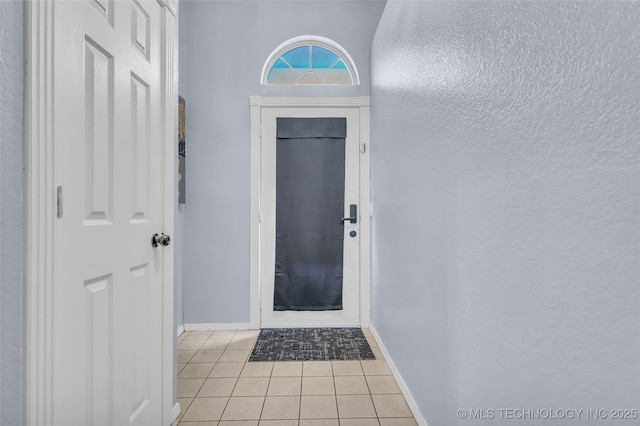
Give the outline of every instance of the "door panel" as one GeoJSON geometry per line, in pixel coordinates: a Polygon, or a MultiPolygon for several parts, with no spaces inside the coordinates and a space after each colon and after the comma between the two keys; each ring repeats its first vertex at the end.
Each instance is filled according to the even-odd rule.
{"type": "Polygon", "coordinates": [[[112,188],[113,178],[112,174],[113,170],[113,97],[114,69],[113,56],[103,49],[93,40],[85,37],[84,44],[84,66],[85,152],[85,208],[86,212],[85,225],[110,224],[112,219],[113,193],[112,188]]]}
{"type": "MultiPolygon", "coordinates": [[[[287,213],[287,206],[277,206],[276,201],[278,166],[278,161],[289,161],[278,151],[277,132],[277,118],[337,118],[342,117],[346,119],[346,136],[343,147],[344,169],[343,190],[344,196],[337,211],[326,210],[328,214],[337,216],[326,219],[340,224],[340,218],[349,216],[349,204],[359,204],[359,110],[344,108],[308,108],[302,109],[271,108],[262,110],[261,169],[260,274],[261,300],[261,327],[355,326],[359,325],[360,314],[359,249],[359,223],[352,224],[348,221],[340,228],[342,244],[342,309],[325,310],[309,307],[304,310],[291,310],[274,307],[275,275],[283,271],[276,271],[276,262],[279,266],[284,262],[276,256],[276,220],[293,220],[287,213]],[[356,232],[355,238],[348,235],[352,231],[356,232]],[[285,213],[278,217],[277,210],[285,213]]],[[[312,262],[318,248],[311,244],[298,250],[314,252],[308,255],[295,254],[303,270],[300,275],[318,275],[307,280],[311,290],[322,287],[321,281],[331,267],[321,262],[315,265],[303,265],[312,262]],[[314,268],[321,271],[317,273],[313,272],[314,268]]],[[[324,200],[309,208],[322,210],[324,200]]],[[[319,170],[317,176],[332,172],[319,170]]],[[[279,194],[280,202],[286,202],[286,198],[279,194]]],[[[278,226],[279,235],[287,231],[278,226]]],[[[298,273],[289,268],[288,273],[294,274],[298,273]]],[[[305,171],[310,173],[317,164],[305,171]]],[[[321,239],[331,238],[328,234],[321,237],[321,239]]],[[[321,187],[317,182],[311,186],[321,187]]],[[[310,186],[309,191],[318,191],[310,186]]],[[[323,155],[319,152],[313,155],[323,155]]]]}
{"type": "Polygon", "coordinates": [[[104,276],[84,281],[84,301],[85,323],[83,339],[85,347],[84,363],[85,369],[85,389],[86,395],[84,399],[84,423],[91,425],[111,425],[111,396],[113,392],[112,370],[113,342],[111,336],[111,327],[113,316],[113,275],[104,276]]]}
{"type": "Polygon", "coordinates": [[[149,178],[149,160],[150,128],[149,121],[151,109],[150,100],[150,86],[138,76],[132,73],[131,76],[131,83],[132,127],[131,131],[133,144],[132,149],[132,155],[131,180],[133,192],[132,197],[133,213],[131,217],[131,222],[139,223],[147,220],[146,213],[148,210],[150,185],[149,178]]]}
{"type": "Polygon", "coordinates": [[[162,268],[164,260],[162,248],[151,248],[151,234],[163,231],[162,104],[162,9],[157,1],[74,0],[55,3],[55,43],[54,102],[55,185],[62,188],[62,213],[54,225],[55,262],[54,281],[53,365],[54,425],[121,425],[156,426],[162,424],[162,268]]]}

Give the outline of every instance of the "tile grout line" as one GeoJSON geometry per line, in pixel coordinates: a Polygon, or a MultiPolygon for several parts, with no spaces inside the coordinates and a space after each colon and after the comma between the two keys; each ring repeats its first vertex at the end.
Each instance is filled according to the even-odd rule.
{"type": "MultiPolygon", "coordinates": [[[[220,414],[219,420],[215,420],[218,425],[222,420],[222,418],[228,406],[236,386],[237,386],[241,374],[243,369],[244,369],[244,364],[243,367],[239,373],[237,378],[225,405],[220,414]]],[[[225,347],[225,348],[222,352],[222,353],[218,359],[219,360],[223,356],[230,344],[232,340],[236,333],[234,331],[234,334],[225,347]]],[[[212,332],[212,337],[215,333],[215,330],[213,334],[212,332]]],[[[220,362],[216,362],[217,365],[220,362]]]]}
{"type": "Polygon", "coordinates": [[[338,417],[337,421],[339,426],[341,424],[341,420],[339,407],[338,402],[338,394],[337,390],[335,377],[335,373],[333,370],[333,362],[331,362],[332,372],[332,378],[334,386],[334,390],[336,405],[337,417],[338,417]]]}
{"type": "Polygon", "coordinates": [[[339,425],[340,423],[340,412],[338,403],[337,392],[335,388],[335,374],[334,365],[333,361],[330,361],[331,369],[332,373],[331,377],[334,384],[334,389],[335,393],[334,395],[336,406],[336,412],[338,423],[339,425]]]}
{"type": "MultiPolygon", "coordinates": [[[[262,416],[264,412],[264,408],[266,404],[266,399],[269,387],[271,381],[271,377],[273,368],[273,365],[270,374],[268,378],[267,387],[265,390],[265,395],[263,399],[262,406],[260,412],[258,416],[258,425],[262,419],[262,416]]],[[[246,362],[245,360],[245,366],[248,362],[248,357],[246,362]]]]}
{"type": "Polygon", "coordinates": [[[367,389],[369,393],[369,397],[375,413],[377,422],[379,426],[381,424],[380,419],[373,397],[372,393],[371,388],[369,385],[369,382],[367,378],[368,377],[365,371],[364,366],[362,366],[362,360],[361,363],[361,367],[363,371],[363,375],[367,389]]]}
{"type": "Polygon", "coordinates": [[[299,399],[298,418],[298,423],[299,425],[301,419],[302,401],[302,395],[303,389],[302,391],[304,376],[304,361],[301,362],[300,377],[299,399]]]}

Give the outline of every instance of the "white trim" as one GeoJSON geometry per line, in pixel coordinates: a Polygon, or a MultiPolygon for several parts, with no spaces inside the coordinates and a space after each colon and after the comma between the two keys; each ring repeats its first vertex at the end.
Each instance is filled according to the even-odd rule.
{"type": "Polygon", "coordinates": [[[247,330],[256,329],[256,327],[252,327],[251,323],[187,323],[183,325],[185,331],[207,331],[230,330],[247,330]]]}
{"type": "Polygon", "coordinates": [[[370,96],[352,97],[272,97],[250,96],[250,107],[256,107],[267,108],[271,107],[276,108],[302,108],[333,107],[337,108],[358,107],[370,107],[370,96]]]}
{"type": "MultiPolygon", "coordinates": [[[[250,96],[249,100],[251,115],[251,156],[250,245],[250,327],[254,329],[270,326],[267,324],[260,324],[260,300],[259,239],[260,207],[261,109],[268,108],[360,108],[360,142],[367,144],[367,149],[360,156],[360,206],[371,206],[370,189],[370,97],[366,96],[358,97],[272,97],[250,96]]],[[[360,214],[361,227],[360,250],[360,283],[361,287],[360,314],[360,327],[368,327],[371,321],[370,302],[370,273],[371,263],[370,234],[371,218],[361,207],[360,214]],[[363,237],[363,229],[367,231],[363,237]]]]}
{"type": "Polygon", "coordinates": [[[361,289],[360,300],[360,327],[367,328],[370,326],[371,316],[371,217],[365,210],[365,206],[369,206],[371,202],[370,183],[370,106],[367,98],[366,105],[361,105],[360,110],[360,145],[365,144],[365,151],[360,153],[360,198],[359,202],[360,210],[360,275],[361,289]]]}
{"type": "Polygon", "coordinates": [[[261,109],[258,97],[251,97],[251,168],[250,209],[250,318],[251,327],[256,329],[260,328],[260,298],[259,275],[259,238],[252,237],[259,235],[259,225],[260,219],[259,212],[261,164],[261,132],[260,128],[261,116],[261,109]],[[255,131],[256,122],[258,127],[258,131],[255,131]],[[254,105],[254,98],[258,100],[254,105]]]}
{"type": "Polygon", "coordinates": [[[374,338],[378,344],[378,346],[384,357],[386,362],[390,369],[407,403],[413,414],[415,419],[419,426],[428,426],[426,421],[420,410],[418,405],[412,395],[402,376],[397,368],[383,342],[373,324],[369,328],[374,338]]]}
{"type": "Polygon", "coordinates": [[[353,81],[353,85],[359,85],[360,83],[358,72],[355,63],[349,54],[341,45],[334,41],[325,37],[310,35],[305,35],[292,38],[279,45],[269,56],[263,66],[261,77],[261,84],[266,85],[269,73],[272,68],[281,55],[292,49],[302,46],[309,45],[321,47],[331,51],[343,60],[350,72],[353,81]]]}
{"type": "Polygon", "coordinates": [[[176,424],[178,418],[181,412],[181,407],[179,402],[176,402],[172,409],[172,425],[176,424]]]}
{"type": "MultiPolygon", "coordinates": [[[[177,121],[177,76],[176,69],[178,49],[176,26],[176,18],[173,11],[168,7],[162,7],[163,43],[163,75],[162,104],[164,120],[163,137],[163,189],[164,193],[163,202],[163,232],[172,236],[174,235],[174,222],[175,158],[177,133],[175,128],[177,121]]],[[[163,250],[163,275],[162,279],[163,293],[162,370],[162,404],[163,410],[162,417],[163,422],[173,417],[174,387],[174,367],[175,363],[174,352],[176,341],[174,319],[174,245],[170,245],[163,250]]]]}
{"type": "Polygon", "coordinates": [[[53,358],[52,335],[53,313],[52,309],[53,265],[53,228],[54,208],[53,169],[54,165],[53,136],[53,9],[56,5],[52,2],[26,2],[25,24],[27,72],[25,82],[25,217],[25,340],[24,361],[25,369],[24,394],[25,426],[45,426],[53,423],[52,362],[53,358]]]}
{"type": "Polygon", "coordinates": [[[160,5],[162,7],[167,7],[169,11],[172,15],[176,16],[177,6],[177,4],[178,0],[156,0],[160,5]]]}
{"type": "Polygon", "coordinates": [[[306,324],[302,325],[294,324],[287,324],[284,326],[280,323],[270,323],[266,322],[261,325],[261,328],[265,329],[270,328],[286,328],[290,329],[305,328],[324,328],[328,327],[333,328],[363,328],[357,323],[335,323],[330,325],[322,324],[314,324],[310,325],[306,324]]]}
{"type": "Polygon", "coordinates": [[[178,337],[185,331],[184,324],[182,324],[177,327],[177,331],[176,336],[178,337]]]}

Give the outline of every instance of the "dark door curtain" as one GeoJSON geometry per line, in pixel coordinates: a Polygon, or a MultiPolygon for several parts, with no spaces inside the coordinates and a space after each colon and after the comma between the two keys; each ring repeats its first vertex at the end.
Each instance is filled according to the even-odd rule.
{"type": "Polygon", "coordinates": [[[344,212],[345,158],[346,118],[277,118],[276,161],[276,256],[274,294],[274,311],[311,311],[342,310],[343,264],[343,246],[344,230],[340,220],[344,212]]]}

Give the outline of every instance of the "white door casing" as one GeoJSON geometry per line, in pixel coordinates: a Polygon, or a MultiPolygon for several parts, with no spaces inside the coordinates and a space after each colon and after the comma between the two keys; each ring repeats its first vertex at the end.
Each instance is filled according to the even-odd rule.
{"type": "Polygon", "coordinates": [[[252,222],[251,231],[252,327],[368,326],[370,320],[369,305],[369,225],[370,221],[368,140],[369,136],[369,115],[368,98],[266,98],[252,97],[252,222]],[[358,224],[345,223],[343,286],[343,309],[335,311],[273,311],[275,244],[275,138],[277,117],[345,117],[347,121],[347,137],[345,141],[345,217],[349,215],[349,204],[358,204],[358,224]],[[351,230],[358,232],[355,239],[348,235],[351,230]]]}
{"type": "Polygon", "coordinates": [[[27,354],[26,425],[169,425],[172,420],[173,361],[172,272],[172,247],[151,248],[151,234],[158,232],[172,233],[173,169],[172,145],[174,113],[173,44],[175,18],[168,4],[152,0],[78,0],[62,2],[43,1],[29,4],[28,52],[30,59],[28,95],[29,121],[27,140],[28,239],[27,260],[27,354]]]}

